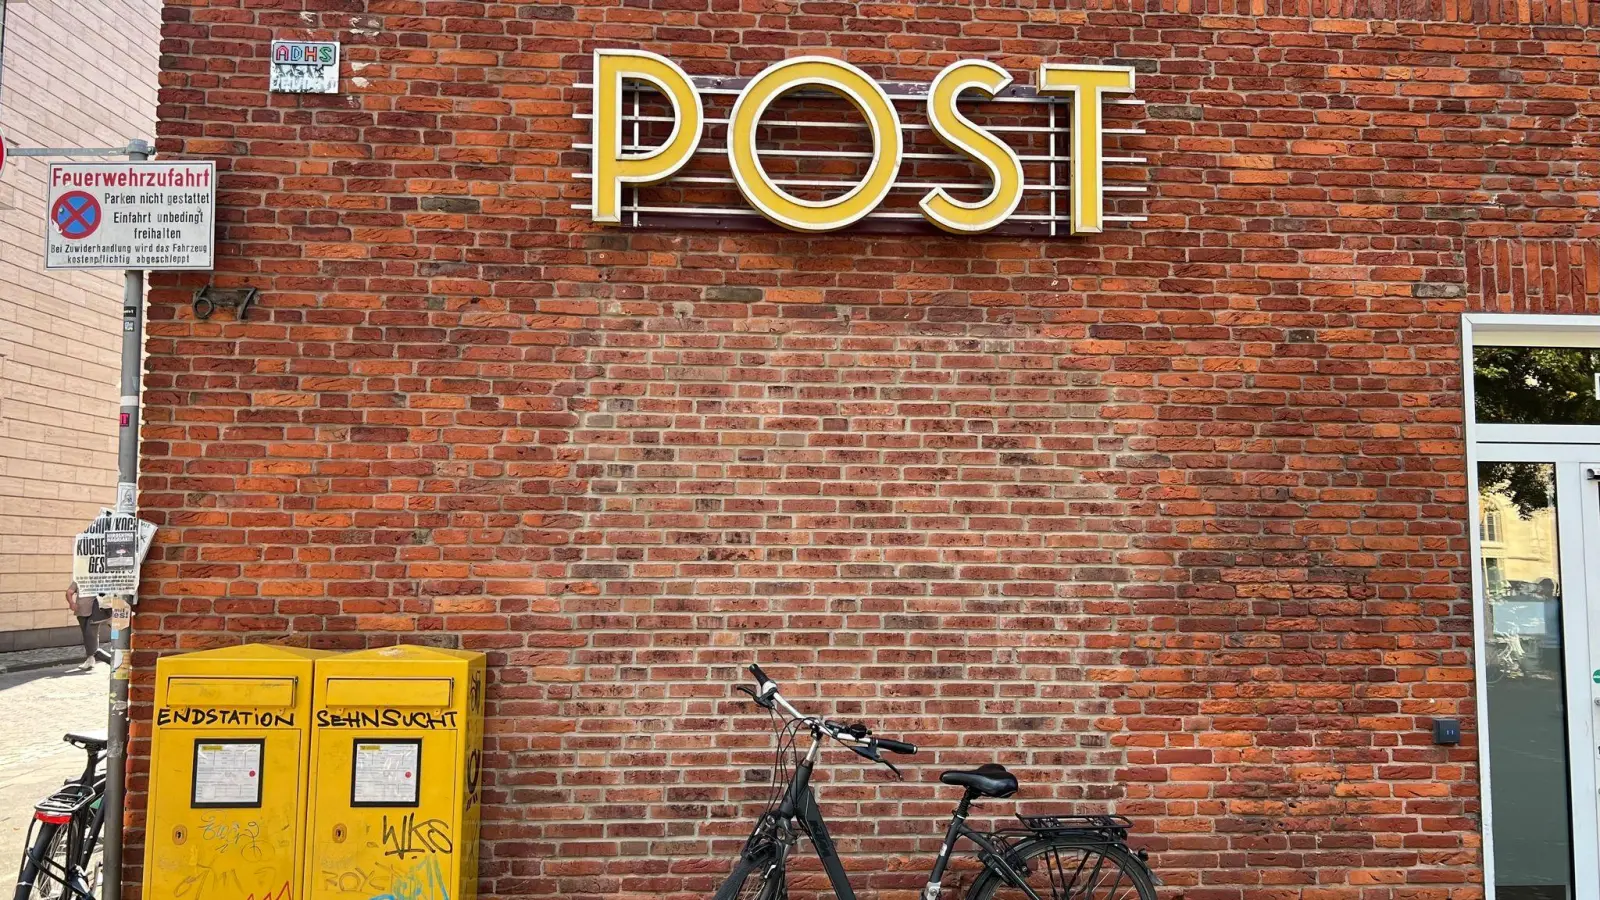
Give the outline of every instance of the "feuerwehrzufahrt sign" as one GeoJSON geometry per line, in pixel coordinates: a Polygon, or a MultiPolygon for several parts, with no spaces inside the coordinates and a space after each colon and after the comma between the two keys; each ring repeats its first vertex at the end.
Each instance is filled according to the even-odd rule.
{"type": "Polygon", "coordinates": [[[136,162],[51,165],[49,172],[46,238],[46,269],[73,269],[209,270],[213,268],[215,219],[215,163],[209,162],[136,162]]]}

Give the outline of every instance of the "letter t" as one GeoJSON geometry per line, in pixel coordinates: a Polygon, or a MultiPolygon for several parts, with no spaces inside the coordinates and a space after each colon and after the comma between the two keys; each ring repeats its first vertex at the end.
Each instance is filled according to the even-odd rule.
{"type": "Polygon", "coordinates": [[[1041,64],[1036,88],[1042,94],[1070,94],[1072,98],[1071,171],[1070,189],[1071,230],[1074,234],[1102,232],[1103,228],[1102,128],[1101,105],[1103,93],[1131,93],[1134,88],[1134,68],[1111,66],[1041,64]]]}

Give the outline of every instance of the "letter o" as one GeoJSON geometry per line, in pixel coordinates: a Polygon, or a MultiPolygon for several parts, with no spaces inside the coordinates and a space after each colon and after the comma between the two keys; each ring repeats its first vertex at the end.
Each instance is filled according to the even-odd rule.
{"type": "Polygon", "coordinates": [[[778,63],[755,77],[738,97],[729,122],[728,155],[733,178],[749,204],[773,222],[798,231],[823,232],[845,228],[868,214],[889,193],[900,167],[904,145],[900,122],[888,94],[864,72],[845,62],[825,57],[805,56],[778,63]],[[809,86],[820,87],[845,97],[861,112],[871,129],[874,147],[871,165],[865,177],[843,196],[823,201],[802,200],[784,191],[772,181],[761,164],[756,144],[757,126],[770,104],[786,92],[809,86]]]}

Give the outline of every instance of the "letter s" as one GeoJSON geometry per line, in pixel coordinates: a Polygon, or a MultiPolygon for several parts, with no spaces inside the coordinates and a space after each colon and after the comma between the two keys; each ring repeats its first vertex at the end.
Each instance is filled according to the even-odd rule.
{"type": "Polygon", "coordinates": [[[1014,212],[1022,197],[1024,178],[1021,160],[1012,148],[962,115],[957,106],[960,95],[970,89],[979,91],[991,98],[1012,82],[1011,76],[995,64],[982,60],[967,60],[954,63],[942,70],[930,85],[927,111],[930,124],[937,136],[950,148],[978,162],[988,169],[994,186],[988,196],[975,203],[954,200],[943,187],[938,187],[922,198],[919,204],[925,217],[933,224],[947,231],[962,233],[979,233],[993,229],[1014,212]]]}

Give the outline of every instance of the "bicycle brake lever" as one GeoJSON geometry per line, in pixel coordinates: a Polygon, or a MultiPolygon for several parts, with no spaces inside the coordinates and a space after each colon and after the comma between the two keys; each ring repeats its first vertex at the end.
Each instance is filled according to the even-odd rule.
{"type": "Polygon", "coordinates": [[[904,781],[904,775],[895,765],[879,755],[875,746],[864,746],[850,745],[850,749],[860,756],[870,761],[884,765],[894,773],[898,780],[904,781]]]}
{"type": "Polygon", "coordinates": [[[762,696],[754,689],[747,685],[737,685],[736,689],[746,694],[759,706],[770,711],[773,707],[770,701],[763,701],[762,696]]]}

